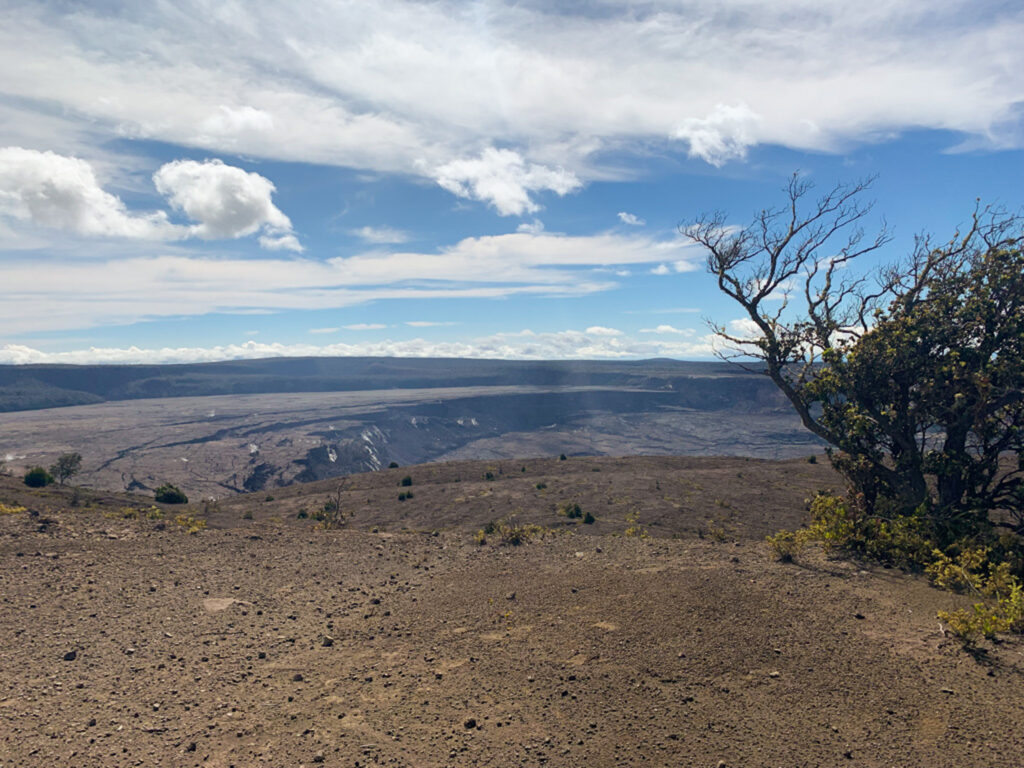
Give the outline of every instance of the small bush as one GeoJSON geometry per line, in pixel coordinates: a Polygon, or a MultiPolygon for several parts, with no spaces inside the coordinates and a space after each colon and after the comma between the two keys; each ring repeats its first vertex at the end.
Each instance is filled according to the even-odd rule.
{"type": "Polygon", "coordinates": [[[29,487],[38,488],[44,487],[53,483],[55,478],[44,468],[39,466],[31,468],[24,476],[23,479],[24,484],[29,487]]]}
{"type": "Polygon", "coordinates": [[[531,524],[519,524],[514,514],[509,516],[489,523],[475,534],[474,539],[480,545],[487,544],[487,536],[496,536],[500,545],[517,546],[526,543],[536,537],[544,535],[548,530],[539,525],[531,524]]]}
{"type": "Polygon", "coordinates": [[[403,492],[398,495],[398,501],[402,502],[406,500],[414,498],[414,493],[410,491],[408,492],[403,492]]]}
{"type": "Polygon", "coordinates": [[[174,523],[187,533],[193,535],[205,529],[206,527],[206,521],[191,514],[181,514],[175,518],[174,523]]]}
{"type": "Polygon", "coordinates": [[[188,498],[185,493],[172,484],[166,483],[155,490],[155,501],[167,504],[188,504],[188,498]]]}
{"type": "Polygon", "coordinates": [[[400,484],[401,487],[410,487],[413,483],[411,476],[406,476],[401,479],[400,484]]]}
{"type": "Polygon", "coordinates": [[[579,519],[583,517],[582,509],[578,503],[571,503],[567,502],[558,509],[558,514],[571,519],[579,519]]]}
{"type": "Polygon", "coordinates": [[[809,537],[806,530],[792,531],[784,530],[766,537],[766,541],[776,558],[782,562],[792,562],[804,550],[808,543],[809,537]]]}
{"type": "Polygon", "coordinates": [[[535,486],[536,490],[543,490],[547,488],[547,484],[543,482],[538,482],[535,486]]]}
{"type": "Polygon", "coordinates": [[[9,505],[4,503],[0,503],[0,515],[12,515],[27,511],[26,507],[14,505],[9,505]]]}
{"type": "Polygon", "coordinates": [[[812,464],[816,464],[817,462],[817,456],[815,455],[810,455],[807,459],[807,463],[812,464]]]}
{"type": "Polygon", "coordinates": [[[265,497],[264,501],[267,502],[271,502],[275,500],[275,496],[269,494],[265,497]]]}
{"type": "Polygon", "coordinates": [[[299,509],[296,516],[299,519],[307,519],[309,516],[305,509],[299,509]]]}
{"type": "Polygon", "coordinates": [[[584,515],[582,519],[582,523],[589,525],[595,523],[595,518],[588,510],[584,515]]]}
{"type": "Polygon", "coordinates": [[[395,461],[391,461],[388,466],[389,469],[399,468],[400,465],[396,462],[395,461]]]}
{"type": "Polygon", "coordinates": [[[242,515],[242,520],[253,520],[254,516],[252,511],[247,509],[242,515]]]}
{"type": "Polygon", "coordinates": [[[625,521],[628,527],[622,532],[624,536],[636,538],[647,538],[648,534],[646,528],[640,524],[639,515],[638,511],[629,512],[625,517],[625,521]]]}
{"type": "Polygon", "coordinates": [[[484,474],[484,479],[488,481],[492,481],[496,478],[495,477],[492,471],[486,471],[484,474]]]}
{"type": "Polygon", "coordinates": [[[559,459],[561,461],[565,461],[568,459],[567,458],[566,454],[562,453],[564,454],[560,454],[559,459]]]}

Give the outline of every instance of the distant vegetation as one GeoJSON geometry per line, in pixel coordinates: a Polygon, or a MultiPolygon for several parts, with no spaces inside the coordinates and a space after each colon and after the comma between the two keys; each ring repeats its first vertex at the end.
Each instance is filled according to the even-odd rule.
{"type": "Polygon", "coordinates": [[[66,481],[80,472],[82,461],[82,457],[80,453],[75,452],[71,453],[62,454],[50,468],[50,472],[56,479],[60,485],[64,485],[66,481]]]}
{"type": "Polygon", "coordinates": [[[188,504],[188,498],[186,494],[177,487],[168,483],[157,488],[155,492],[155,501],[167,504],[188,504]]]}
{"type": "Polygon", "coordinates": [[[46,487],[54,482],[54,478],[44,467],[34,467],[27,471],[23,477],[23,481],[26,486],[36,488],[46,487]]]}
{"type": "Polygon", "coordinates": [[[705,216],[683,231],[709,251],[708,266],[722,291],[741,305],[752,333],[740,336],[723,327],[715,329],[734,354],[756,358],[798,413],[804,425],[828,444],[828,458],[849,484],[845,497],[821,496],[814,502],[810,529],[773,536],[769,542],[781,559],[793,559],[810,540],[904,567],[926,570],[938,586],[966,591],[983,598],[972,611],[944,615],[952,630],[968,642],[1003,631],[1024,630],[1022,533],[1024,521],[1024,220],[992,209],[977,209],[968,224],[945,244],[921,236],[909,258],[869,279],[851,270],[858,259],[881,248],[890,238],[885,230],[867,239],[860,225],[871,207],[858,200],[869,183],[835,187],[812,203],[811,185],[794,175],[783,207],[763,210],[746,229],[729,229],[722,215],[705,216]]]}

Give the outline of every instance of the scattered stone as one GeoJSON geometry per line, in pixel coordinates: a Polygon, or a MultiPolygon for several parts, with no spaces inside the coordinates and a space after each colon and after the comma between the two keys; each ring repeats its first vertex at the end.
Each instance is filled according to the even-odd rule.
{"type": "Polygon", "coordinates": [[[513,592],[509,592],[506,596],[506,600],[513,601],[516,599],[516,591],[511,591],[513,592]]]}
{"type": "Polygon", "coordinates": [[[301,682],[304,680],[304,676],[300,673],[295,673],[291,679],[295,682],[301,682]]]}
{"type": "Polygon", "coordinates": [[[468,718],[464,723],[464,727],[467,729],[475,729],[477,726],[477,721],[473,718],[468,718]]]}
{"type": "Polygon", "coordinates": [[[77,658],[77,650],[71,650],[63,655],[63,661],[75,661],[77,658]]]}
{"type": "Polygon", "coordinates": [[[332,647],[334,644],[334,638],[330,636],[324,636],[322,642],[323,647],[332,647]]]}

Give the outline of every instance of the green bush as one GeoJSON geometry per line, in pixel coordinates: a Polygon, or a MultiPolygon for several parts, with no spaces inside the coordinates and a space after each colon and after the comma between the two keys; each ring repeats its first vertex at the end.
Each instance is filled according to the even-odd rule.
{"type": "Polygon", "coordinates": [[[155,501],[167,504],[188,504],[188,498],[185,493],[175,486],[169,483],[166,483],[155,490],[155,501]]]}
{"type": "Polygon", "coordinates": [[[565,502],[558,510],[559,515],[572,519],[579,519],[583,517],[583,511],[578,503],[570,502],[565,502]]]}
{"type": "Polygon", "coordinates": [[[400,486],[405,487],[410,487],[413,483],[411,476],[404,476],[400,482],[400,486]]]}
{"type": "Polygon", "coordinates": [[[584,515],[581,521],[585,524],[589,525],[594,523],[596,519],[588,510],[584,515]]]}
{"type": "Polygon", "coordinates": [[[37,488],[44,487],[53,483],[55,478],[45,469],[37,466],[30,469],[24,476],[23,481],[26,486],[37,488]]]}

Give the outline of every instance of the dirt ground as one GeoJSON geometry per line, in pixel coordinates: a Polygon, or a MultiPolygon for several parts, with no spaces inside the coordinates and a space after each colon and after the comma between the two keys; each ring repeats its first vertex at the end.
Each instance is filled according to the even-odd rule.
{"type": "Polygon", "coordinates": [[[70,489],[31,492],[9,478],[0,479],[0,503],[27,507],[0,517],[0,768],[40,766],[632,766],[1019,766],[1024,763],[1024,644],[1011,639],[972,657],[942,632],[935,613],[968,601],[933,589],[921,578],[810,554],[798,564],[774,563],[761,540],[765,531],[798,523],[808,488],[836,481],[821,463],[644,458],[523,462],[428,465],[355,477],[345,486],[343,507],[355,513],[351,528],[327,532],[295,514],[321,506],[333,485],[293,487],[208,509],[209,528],[189,536],[168,507],[162,519],[148,519],[142,498],[82,493],[73,508],[70,489]],[[474,528],[511,510],[553,530],[519,547],[474,544],[474,528]],[[554,508],[570,498],[597,517],[592,526],[558,516],[554,508]],[[631,509],[652,535],[644,539],[622,536],[631,509]],[[124,517],[124,507],[144,510],[137,520],[124,517]]]}

